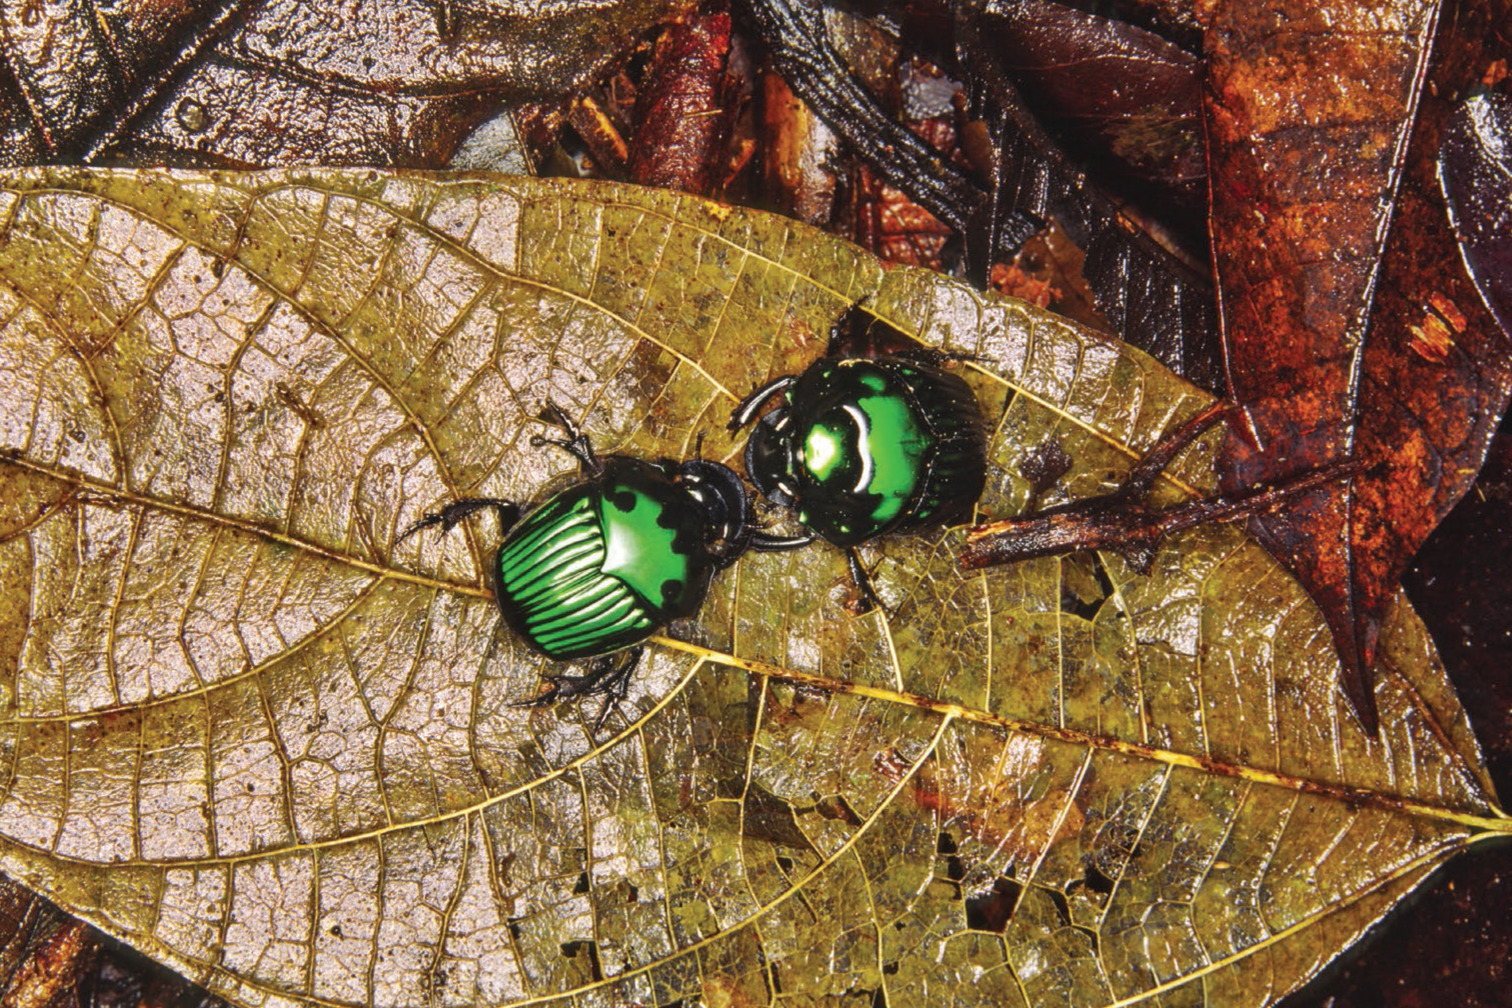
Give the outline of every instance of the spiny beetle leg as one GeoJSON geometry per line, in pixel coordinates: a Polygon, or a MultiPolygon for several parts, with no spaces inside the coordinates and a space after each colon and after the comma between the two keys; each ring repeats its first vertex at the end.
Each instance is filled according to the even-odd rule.
{"type": "Polygon", "coordinates": [[[603,468],[592,449],[590,440],[561,408],[549,399],[546,404],[546,409],[551,417],[551,422],[564,430],[567,435],[564,439],[549,438],[539,435],[533,435],[530,439],[530,443],[534,448],[549,445],[560,447],[572,454],[587,472],[598,474],[603,468]]]}
{"type": "Polygon", "coordinates": [[[421,529],[439,525],[443,535],[449,532],[459,523],[478,511],[494,507],[498,517],[501,533],[508,530],[519,519],[519,507],[511,501],[491,498],[471,498],[455,501],[445,507],[438,513],[427,514],[406,528],[394,541],[395,545],[421,529]]]}
{"type": "Polygon", "coordinates": [[[626,697],[630,679],[644,652],[643,646],[636,646],[616,654],[598,656],[589,660],[586,673],[580,676],[568,675],[545,675],[548,688],[537,696],[512,704],[518,707],[539,706],[601,694],[606,696],[605,704],[594,724],[594,732],[600,728],[618,701],[626,697]]]}

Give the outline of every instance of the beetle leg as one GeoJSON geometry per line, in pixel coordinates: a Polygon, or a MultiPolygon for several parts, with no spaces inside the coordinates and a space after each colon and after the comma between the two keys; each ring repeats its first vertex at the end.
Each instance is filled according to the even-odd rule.
{"type": "Polygon", "coordinates": [[[604,703],[593,725],[593,733],[597,734],[612,711],[618,711],[618,704],[627,698],[628,687],[633,671],[638,667],[644,648],[637,646],[628,651],[616,669],[595,686],[594,692],[602,692],[605,696],[604,703]]]}
{"type": "Polygon", "coordinates": [[[814,542],[816,536],[812,533],[788,537],[773,536],[766,533],[757,532],[750,535],[749,548],[757,552],[776,552],[792,550],[804,547],[814,542]]]}
{"type": "Polygon", "coordinates": [[[874,590],[869,572],[862,563],[857,550],[853,547],[845,547],[849,575],[861,597],[857,615],[863,615],[879,608],[891,618],[894,614],[881,600],[874,590]]]}
{"type": "Polygon", "coordinates": [[[478,511],[491,507],[495,509],[499,520],[501,534],[509,529],[519,518],[519,507],[514,503],[506,500],[490,498],[472,498],[455,501],[447,505],[438,513],[427,514],[409,526],[393,541],[394,545],[423,528],[440,525],[442,534],[446,534],[460,522],[478,511]]]}
{"type": "Polygon", "coordinates": [[[614,654],[595,657],[588,662],[587,671],[582,675],[545,675],[548,688],[536,696],[511,704],[518,707],[534,707],[601,694],[606,696],[605,704],[594,723],[594,732],[600,728],[611,710],[627,696],[628,684],[645,648],[637,646],[623,651],[623,657],[614,654]]]}
{"type": "Polygon", "coordinates": [[[736,407],[727,426],[727,430],[732,432],[749,424],[766,402],[796,382],[797,376],[787,375],[772,380],[760,386],[747,395],[736,407]]]}
{"type": "Polygon", "coordinates": [[[590,473],[597,474],[602,470],[602,465],[593,452],[590,440],[561,408],[552,401],[548,400],[545,407],[551,416],[551,422],[565,431],[568,437],[562,439],[549,438],[539,435],[533,435],[529,440],[533,447],[551,445],[563,448],[575,457],[583,468],[590,473]]]}

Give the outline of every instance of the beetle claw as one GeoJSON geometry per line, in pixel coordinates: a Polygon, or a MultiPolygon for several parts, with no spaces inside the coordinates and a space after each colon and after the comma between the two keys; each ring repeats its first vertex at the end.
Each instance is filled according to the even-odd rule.
{"type": "Polygon", "coordinates": [[[590,440],[563,410],[551,400],[546,400],[545,408],[550,416],[550,422],[559,427],[568,435],[562,439],[531,435],[530,444],[537,448],[550,445],[562,448],[572,454],[588,472],[597,473],[602,470],[602,465],[593,452],[590,440]]]}
{"type": "Polygon", "coordinates": [[[616,662],[616,655],[599,656],[590,661],[586,673],[582,675],[549,675],[542,677],[549,687],[533,697],[510,704],[516,707],[535,707],[602,694],[605,698],[604,704],[593,724],[592,731],[596,734],[602,727],[609,715],[628,694],[628,684],[643,652],[643,647],[637,646],[623,652],[624,657],[616,662]]]}

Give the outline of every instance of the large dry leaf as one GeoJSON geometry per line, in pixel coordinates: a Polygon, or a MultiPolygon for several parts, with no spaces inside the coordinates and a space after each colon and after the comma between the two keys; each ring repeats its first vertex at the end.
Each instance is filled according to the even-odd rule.
{"type": "MultiPolygon", "coordinates": [[[[664,192],[512,180],[434,181],[317,171],[249,176],[42,172],[11,176],[1,203],[0,573],[3,710],[0,868],[234,1001],[250,1004],[559,1004],[783,1003],[1267,1005],[1311,975],[1451,854],[1506,829],[1459,705],[1415,616],[1399,602],[1384,633],[1380,739],[1360,733],[1342,698],[1328,628],[1299,587],[1237,529],[1214,527],[1173,539],[1142,578],[1111,556],[1044,560],[966,577],[953,567],[959,531],[886,543],[871,555],[892,614],[850,618],[837,551],[748,556],[722,576],[699,616],[654,642],[620,719],[594,740],[579,708],[518,709],[549,667],[498,626],[485,578],[493,527],[390,544],[415,517],[460,494],[526,498],[573,468],[565,454],[528,446],[548,398],[585,423],[600,448],[646,455],[736,454],[722,424],[738,395],[820,353],[829,324],[857,298],[924,341],[973,355],[973,379],[994,425],[987,513],[1010,513],[1026,495],[1015,464],[1052,435],[1075,457],[1071,493],[1093,493],[1205,398],[1142,356],[1015,302],[993,301],[929,273],[882,269],[850,246],[787,221],[664,192]]],[[[1211,488],[1211,443],[1178,463],[1168,494],[1211,488]]]]}
{"type": "Polygon", "coordinates": [[[1268,548],[1296,573],[1325,611],[1348,672],[1345,683],[1362,723],[1374,731],[1372,676],[1377,632],[1413,554],[1472,485],[1512,390],[1512,343],[1482,302],[1463,264],[1436,175],[1440,144],[1460,95],[1480,87],[1507,54],[1497,37],[1512,16],[1512,1],[1487,0],[1457,5],[1440,17],[1440,0],[1254,4],[1240,1],[1215,5],[1204,44],[1210,57],[1207,102],[1215,269],[1221,291],[1230,394],[1245,406],[1248,424],[1233,430],[1220,460],[1227,489],[1286,478],[1313,467],[1349,459],[1362,465],[1352,480],[1302,496],[1288,508],[1252,523],[1268,548]]]}

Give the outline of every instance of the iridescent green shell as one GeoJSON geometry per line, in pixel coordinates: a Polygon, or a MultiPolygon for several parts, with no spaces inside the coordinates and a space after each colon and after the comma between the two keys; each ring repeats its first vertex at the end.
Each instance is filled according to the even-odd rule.
{"type": "Polygon", "coordinates": [[[816,361],[787,391],[790,449],[786,456],[791,469],[785,482],[794,487],[793,501],[800,522],[830,542],[847,547],[889,532],[950,523],[967,517],[985,484],[985,436],[979,407],[972,391],[960,377],[935,366],[907,358],[883,357],[816,361]]]}
{"type": "Polygon", "coordinates": [[[715,565],[704,546],[705,516],[698,503],[659,466],[630,458],[609,457],[601,473],[548,499],[511,529],[498,551],[495,575],[496,596],[501,613],[512,628],[531,645],[553,659],[571,660],[604,654],[637,644],[668,622],[696,613],[708,589],[715,565]]]}

